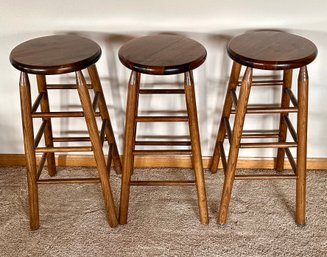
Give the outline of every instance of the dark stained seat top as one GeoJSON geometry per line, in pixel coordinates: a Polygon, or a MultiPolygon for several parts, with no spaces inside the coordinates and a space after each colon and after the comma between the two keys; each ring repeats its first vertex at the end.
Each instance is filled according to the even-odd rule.
{"type": "Polygon", "coordinates": [[[127,67],[132,70],[142,73],[158,75],[165,75],[183,73],[194,69],[201,65],[206,60],[206,49],[198,42],[182,36],[162,34],[157,35],[147,36],[138,38],[131,40],[122,46],[119,51],[119,57],[121,62],[127,67]]]}
{"type": "Polygon", "coordinates": [[[24,72],[36,74],[59,74],[66,73],[83,69],[95,63],[101,57],[101,49],[97,43],[89,39],[73,35],[52,35],[54,36],[49,36],[37,38],[24,42],[13,49],[10,55],[10,61],[15,68],[24,72]]]}
{"type": "Polygon", "coordinates": [[[235,61],[243,65],[259,69],[274,70],[290,69],[302,67],[312,62],[315,58],[318,52],[316,46],[309,40],[305,38],[292,34],[286,32],[269,30],[266,31],[262,30],[248,32],[235,37],[230,41],[227,47],[227,51],[230,57],[235,61]]]}

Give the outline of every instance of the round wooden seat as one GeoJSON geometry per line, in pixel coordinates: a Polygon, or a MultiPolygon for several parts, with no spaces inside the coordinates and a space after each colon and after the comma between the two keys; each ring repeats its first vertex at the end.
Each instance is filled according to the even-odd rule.
{"type": "Polygon", "coordinates": [[[230,57],[235,61],[243,65],[254,68],[270,70],[277,70],[292,69],[302,67],[312,62],[317,55],[317,48],[311,41],[305,38],[285,32],[279,31],[253,31],[235,37],[228,43],[227,51],[230,57]]]}
{"type": "Polygon", "coordinates": [[[97,43],[89,39],[78,36],[70,35],[52,35],[54,36],[49,36],[37,38],[27,41],[15,47],[10,54],[10,61],[14,67],[21,71],[34,74],[45,74],[45,75],[66,73],[84,69],[97,62],[101,55],[101,49],[97,43]]]}
{"type": "Polygon", "coordinates": [[[191,39],[180,36],[161,34],[163,35],[146,36],[132,40],[123,45],[119,51],[119,57],[122,63],[127,67],[132,70],[142,73],[157,75],[165,75],[183,73],[194,69],[201,65],[206,60],[206,49],[199,43],[191,39]]]}

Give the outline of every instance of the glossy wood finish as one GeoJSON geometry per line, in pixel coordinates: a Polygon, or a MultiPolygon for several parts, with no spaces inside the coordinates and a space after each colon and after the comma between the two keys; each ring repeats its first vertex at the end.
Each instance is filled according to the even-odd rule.
{"type": "Polygon", "coordinates": [[[177,74],[187,72],[196,68],[204,62],[206,58],[206,50],[201,44],[191,39],[185,37],[173,35],[161,34],[159,35],[147,36],[131,40],[122,46],[119,51],[119,57],[122,63],[129,69],[142,73],[157,75],[177,74]]]}
{"type": "Polygon", "coordinates": [[[102,149],[104,140],[108,141],[110,148],[108,159],[108,165],[113,160],[114,168],[117,173],[121,173],[121,163],[102,89],[99,77],[95,65],[101,54],[101,49],[96,43],[88,39],[75,36],[49,36],[28,41],[14,48],[10,56],[11,63],[21,71],[20,87],[22,119],[29,194],[30,226],[32,230],[39,229],[38,192],[38,184],[66,183],[91,183],[100,182],[102,190],[109,226],[114,227],[118,225],[118,221],[113,198],[110,186],[109,177],[110,165],[108,168],[102,149]],[[48,171],[50,176],[56,176],[55,152],[84,152],[86,151],[93,152],[99,175],[97,179],[88,178],[42,179],[40,177],[44,164],[47,159],[48,171]],[[48,95],[48,89],[62,90],[67,89],[73,89],[78,91],[83,111],[77,112],[51,112],[48,95]],[[51,122],[51,118],[60,118],[63,117],[67,118],[76,117],[84,117],[90,137],[65,137],[53,138],[51,122]],[[76,85],[47,85],[46,75],[66,73],[67,72],[76,71],[76,85]],[[39,94],[32,106],[31,93],[28,73],[35,73],[39,94]],[[53,142],[80,142],[90,141],[91,145],[87,146],[55,146],[53,142]],[[42,118],[41,125],[34,139],[33,118],[42,118]],[[88,68],[91,84],[87,84],[80,69],[88,68]],[[38,168],[36,164],[36,153],[43,153],[38,168]],[[101,117],[102,125],[100,133],[96,122],[96,117],[101,117]],[[94,98],[91,102],[89,90],[94,90],[94,98]],[[38,146],[43,136],[45,143],[44,147],[38,146]]]}
{"type": "Polygon", "coordinates": [[[38,190],[38,187],[36,181],[36,173],[37,169],[36,164],[36,159],[34,147],[34,137],[31,131],[33,131],[33,123],[32,118],[30,114],[32,105],[31,100],[30,84],[29,79],[27,73],[21,72],[20,80],[19,85],[20,90],[21,110],[23,130],[23,134],[25,154],[27,173],[28,196],[29,200],[30,229],[34,230],[38,229],[40,225],[39,220],[38,190]]]}
{"type": "MultiPolygon", "coordinates": [[[[229,119],[231,113],[232,107],[232,98],[230,94],[227,92],[230,92],[234,91],[238,84],[238,81],[241,69],[241,65],[237,62],[233,62],[233,64],[230,77],[226,96],[225,99],[221,121],[225,118],[229,119]]],[[[225,137],[226,131],[225,127],[223,122],[221,122],[220,123],[215,146],[210,169],[212,173],[216,173],[218,168],[219,161],[220,155],[220,146],[223,142],[225,137]]]]}
{"type": "Polygon", "coordinates": [[[185,95],[187,110],[189,118],[189,129],[191,138],[192,152],[192,159],[196,182],[200,220],[201,224],[208,224],[209,221],[208,216],[208,210],[206,196],[205,184],[203,171],[202,158],[199,130],[197,114],[196,102],[195,95],[194,84],[192,72],[185,72],[184,79],[184,83],[185,95]]]}
{"type": "Polygon", "coordinates": [[[229,42],[227,49],[229,56],[235,61],[246,66],[260,69],[275,70],[293,69],[305,66],[313,61],[317,54],[317,48],[312,42],[305,38],[281,31],[261,31],[259,30],[245,33],[235,37],[229,42]]]}
{"type": "Polygon", "coordinates": [[[314,44],[310,41],[300,37],[283,32],[271,31],[255,31],[233,38],[228,47],[228,53],[234,61],[224,107],[222,120],[219,129],[211,166],[212,173],[217,170],[218,162],[221,156],[225,173],[225,179],[218,217],[218,224],[225,224],[232,191],[234,179],[296,179],[296,209],[295,220],[298,225],[305,225],[306,169],[307,126],[308,106],[308,77],[306,65],[313,61],[317,54],[317,50],[314,44]],[[284,168],[284,159],[286,154],[295,175],[280,174],[276,175],[235,175],[238,153],[240,148],[267,148],[278,148],[275,169],[281,173],[284,168]],[[254,106],[248,105],[248,98],[251,86],[271,85],[271,82],[261,82],[252,81],[252,67],[261,69],[278,70],[283,70],[283,81],[276,80],[276,86],[282,86],[281,107],[274,107],[270,105],[254,106]],[[270,113],[280,113],[280,125],[277,133],[268,131],[256,133],[243,132],[244,119],[246,114],[268,114],[270,113]],[[293,69],[299,67],[298,88],[298,100],[291,91],[293,69]],[[238,100],[234,90],[239,76],[241,65],[247,66],[242,82],[238,100]],[[242,143],[241,138],[277,138],[278,142],[252,142],[242,143]],[[227,161],[225,157],[223,144],[226,134],[231,145],[227,161]],[[297,130],[296,132],[288,116],[291,111],[297,113],[297,130]],[[233,130],[230,130],[229,119],[230,113],[236,113],[233,130]],[[297,158],[295,162],[289,147],[297,147],[297,158]],[[287,141],[287,130],[292,135],[293,142],[287,141]],[[236,111],[232,111],[232,104],[236,105],[236,111]]]}
{"type": "Polygon", "coordinates": [[[298,137],[297,160],[297,166],[296,193],[296,223],[300,225],[305,225],[305,217],[306,195],[306,176],[307,154],[307,134],[308,112],[308,91],[309,81],[308,74],[306,66],[301,67],[298,78],[298,95],[299,109],[297,125],[298,137]]]}
{"type": "MultiPolygon", "coordinates": [[[[288,89],[291,89],[292,83],[292,74],[293,74],[292,70],[284,70],[283,79],[284,83],[283,84],[281,103],[281,108],[285,108],[289,107],[290,103],[290,97],[287,92],[288,89]]],[[[279,136],[279,142],[281,143],[286,141],[287,133],[287,123],[285,117],[289,115],[288,114],[287,112],[285,113],[281,113],[280,115],[279,136]]],[[[281,148],[279,148],[277,152],[276,165],[276,170],[281,172],[284,168],[285,149],[281,148]]]]}
{"type": "MultiPolygon", "coordinates": [[[[50,112],[49,102],[48,95],[46,87],[46,80],[45,75],[38,75],[36,76],[37,80],[38,88],[39,93],[42,93],[42,99],[40,103],[42,112],[50,112]]],[[[44,130],[44,135],[45,143],[46,147],[53,147],[52,127],[51,122],[51,118],[43,118],[43,119],[46,123],[44,130]]],[[[56,175],[56,169],[55,158],[54,153],[48,153],[47,156],[47,165],[48,173],[51,177],[56,175]]],[[[40,132],[40,139],[42,134],[40,132]]]]}
{"type": "MultiPolygon", "coordinates": [[[[121,174],[122,172],[122,167],[117,145],[114,136],[113,127],[112,129],[111,121],[107,107],[99,76],[97,70],[96,66],[94,64],[88,67],[88,69],[89,75],[92,82],[93,88],[95,94],[99,94],[98,105],[100,111],[100,115],[102,119],[102,120],[106,122],[105,131],[106,138],[112,150],[111,156],[113,161],[113,166],[117,174],[121,174]]],[[[110,166],[107,168],[110,169],[110,166]]]]}
{"type": "Polygon", "coordinates": [[[92,144],[92,148],[96,162],[101,184],[104,201],[106,206],[108,221],[111,227],[116,227],[118,224],[112,192],[110,187],[106,164],[99,135],[99,130],[97,126],[93,111],[93,107],[91,103],[89,92],[87,88],[86,83],[81,71],[76,72],[77,87],[83,109],[85,115],[85,119],[92,144]]]}
{"type": "Polygon", "coordinates": [[[24,42],[13,49],[10,54],[10,60],[13,66],[19,70],[27,73],[48,75],[53,74],[59,74],[82,70],[95,63],[101,57],[101,49],[97,43],[89,39],[71,35],[52,35],[54,36],[49,36],[37,38],[24,42]]]}
{"type": "Polygon", "coordinates": [[[135,149],[135,145],[136,125],[135,118],[137,114],[138,106],[138,99],[139,101],[138,93],[140,85],[140,73],[133,71],[130,76],[128,88],[128,94],[126,112],[125,132],[124,139],[124,149],[123,166],[122,179],[120,201],[119,224],[127,224],[128,209],[130,189],[130,185],[131,175],[133,171],[134,163],[134,159],[133,152],[135,149]]]}
{"type": "Polygon", "coordinates": [[[180,36],[164,35],[158,35],[134,39],[122,46],[119,52],[119,57],[123,64],[132,70],[128,88],[128,95],[126,111],[126,117],[124,145],[124,156],[119,219],[120,224],[126,224],[127,222],[130,186],[164,186],[187,185],[196,185],[197,191],[200,221],[203,224],[208,224],[208,212],[202,161],[198,123],[192,70],[202,64],[206,57],[206,52],[203,46],[192,40],[180,36]],[[135,181],[131,180],[134,166],[134,156],[144,156],[145,155],[167,155],[172,157],[175,155],[187,155],[192,157],[192,162],[195,174],[195,181],[182,181],[178,180],[174,181],[135,181]],[[139,94],[185,94],[188,116],[138,116],[138,108],[139,94]],[[191,141],[167,141],[163,142],[157,141],[135,141],[137,122],[188,122],[191,141]],[[141,73],[159,75],[163,75],[184,73],[184,89],[148,89],[144,88],[140,89],[140,83],[141,73]],[[189,149],[169,149],[165,150],[143,149],[135,149],[138,145],[147,146],[159,145],[174,146],[185,146],[189,149]]]}
{"type": "Polygon", "coordinates": [[[220,208],[218,218],[218,224],[225,224],[227,216],[228,208],[231,196],[233,183],[234,182],[235,172],[239,150],[239,148],[245,117],[248,100],[250,93],[252,77],[252,68],[248,67],[244,75],[240,91],[239,102],[236,114],[230,146],[227,168],[225,172],[225,177],[222,195],[220,204],[220,208]]]}

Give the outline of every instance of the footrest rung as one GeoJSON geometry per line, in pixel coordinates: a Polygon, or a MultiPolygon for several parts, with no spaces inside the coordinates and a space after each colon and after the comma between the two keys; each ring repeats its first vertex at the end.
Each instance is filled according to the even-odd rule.
{"type": "Polygon", "coordinates": [[[190,150],[134,150],[133,153],[135,155],[191,155],[192,153],[192,151],[190,150]]]}
{"type": "MultiPolygon", "coordinates": [[[[81,112],[36,112],[32,113],[32,118],[63,118],[84,117],[84,112],[80,111],[81,112]]],[[[94,115],[98,117],[100,114],[99,112],[95,112],[94,115]]]]}
{"type": "Polygon", "coordinates": [[[183,181],[148,181],[144,181],[138,180],[140,181],[130,181],[130,185],[133,186],[186,186],[193,185],[195,184],[195,180],[183,181]]]}
{"type": "Polygon", "coordinates": [[[244,130],[242,134],[242,138],[278,138],[279,136],[279,131],[277,130],[244,130]]]}
{"type": "MultiPolygon", "coordinates": [[[[77,89],[77,85],[75,84],[47,84],[46,88],[50,90],[59,89],[77,89]]],[[[92,84],[87,84],[87,88],[90,89],[92,89],[92,84]]]]}
{"type": "Polygon", "coordinates": [[[139,94],[184,94],[185,92],[185,90],[183,89],[140,89],[139,92],[139,94]]]}
{"type": "Polygon", "coordinates": [[[188,117],[189,116],[139,116],[135,118],[136,122],[186,122],[189,120],[188,117]]]}
{"type": "Polygon", "coordinates": [[[175,146],[173,145],[180,146],[187,146],[191,145],[191,142],[189,141],[137,141],[136,140],[135,145],[170,145],[175,146]]]}
{"type": "MultiPolygon", "coordinates": [[[[251,87],[252,86],[279,86],[283,85],[283,80],[254,80],[253,79],[251,87]]],[[[239,81],[238,84],[240,86],[242,82],[243,81],[239,81]]]]}
{"type": "Polygon", "coordinates": [[[100,179],[98,178],[70,178],[68,179],[41,179],[37,180],[37,183],[40,184],[75,184],[92,183],[99,183],[100,181],[100,179]]]}
{"type": "Polygon", "coordinates": [[[40,147],[35,149],[35,152],[70,152],[85,152],[92,151],[92,147],[90,146],[72,146],[70,147],[40,147]]]}
{"type": "Polygon", "coordinates": [[[54,137],[53,140],[53,142],[86,142],[90,141],[90,137],[54,137]]]}
{"type": "MultiPolygon", "coordinates": [[[[259,114],[280,113],[289,113],[298,112],[298,108],[294,107],[288,107],[284,108],[280,107],[274,107],[271,105],[266,105],[268,106],[261,105],[257,107],[255,106],[248,105],[248,107],[246,113],[249,114],[259,114]]],[[[234,108],[231,113],[235,115],[236,111],[234,108]]]]}
{"type": "Polygon", "coordinates": [[[297,147],[297,143],[286,143],[270,142],[268,143],[242,143],[240,144],[240,148],[284,148],[293,147],[297,147]]]}
{"type": "Polygon", "coordinates": [[[235,180],[262,180],[279,179],[296,179],[296,175],[235,175],[235,180]]]}

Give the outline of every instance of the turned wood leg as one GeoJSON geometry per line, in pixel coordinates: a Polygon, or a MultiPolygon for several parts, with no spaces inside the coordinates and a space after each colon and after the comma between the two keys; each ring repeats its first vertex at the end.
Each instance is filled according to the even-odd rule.
{"type": "MultiPolygon", "coordinates": [[[[284,70],[283,79],[283,85],[281,103],[281,108],[285,108],[289,107],[290,103],[290,98],[287,92],[287,89],[291,89],[292,83],[292,70],[284,70]]],[[[279,136],[279,143],[281,143],[286,142],[287,132],[287,126],[286,122],[284,118],[288,116],[287,112],[280,114],[279,136]]],[[[280,172],[284,170],[285,149],[280,147],[277,151],[277,153],[276,164],[275,169],[280,172]]]]}
{"type": "MultiPolygon", "coordinates": [[[[39,93],[43,93],[43,97],[40,104],[41,106],[41,111],[44,112],[50,112],[49,102],[47,89],[46,86],[46,79],[45,75],[36,75],[38,88],[39,93]]],[[[47,123],[44,130],[44,138],[46,147],[53,147],[53,136],[52,131],[51,118],[42,118],[42,120],[46,120],[48,122],[47,123]]],[[[47,165],[48,173],[51,177],[56,175],[56,171],[55,154],[51,152],[47,153],[47,165]]]]}
{"type": "Polygon", "coordinates": [[[126,112],[125,130],[124,141],[124,151],[123,162],[122,181],[121,186],[120,207],[119,220],[120,224],[127,224],[128,209],[130,188],[130,180],[133,169],[134,163],[134,158],[133,151],[135,147],[136,121],[135,119],[137,114],[138,106],[138,98],[140,82],[140,73],[133,71],[130,77],[128,89],[128,94],[126,112]]]}
{"type": "Polygon", "coordinates": [[[214,151],[212,158],[211,165],[210,169],[212,173],[216,173],[217,172],[220,156],[220,146],[224,141],[226,132],[223,120],[223,118],[227,118],[227,120],[230,116],[231,111],[232,107],[232,98],[230,92],[235,89],[238,83],[239,76],[241,68],[240,64],[236,62],[233,62],[233,64],[230,77],[227,91],[221,119],[217,135],[214,151]]]}
{"type": "Polygon", "coordinates": [[[306,169],[307,147],[307,129],[308,107],[308,75],[306,67],[301,67],[300,70],[298,80],[298,118],[297,128],[298,136],[297,159],[297,166],[296,193],[296,223],[299,225],[305,225],[305,216],[306,194],[306,169]]]}
{"type": "Polygon", "coordinates": [[[33,231],[39,228],[39,218],[38,195],[38,186],[36,182],[37,178],[36,179],[37,174],[35,153],[34,146],[34,142],[33,123],[31,114],[32,108],[31,98],[30,87],[29,79],[27,73],[21,72],[20,80],[19,85],[20,91],[21,109],[23,130],[24,144],[26,165],[27,171],[28,194],[29,202],[29,207],[30,227],[33,231]]]}
{"type": "Polygon", "coordinates": [[[249,96],[252,82],[252,68],[247,67],[243,78],[239,96],[239,98],[233,129],[230,147],[228,160],[227,167],[225,175],[224,183],[222,195],[218,217],[218,224],[225,224],[226,222],[228,209],[232,192],[232,189],[235,175],[235,171],[238,157],[239,149],[243,128],[247,106],[249,96]]]}
{"type": "MultiPolygon", "coordinates": [[[[89,74],[93,87],[95,93],[99,92],[100,93],[98,103],[98,105],[102,119],[107,121],[107,125],[105,131],[106,137],[111,148],[112,148],[111,152],[112,156],[113,166],[117,174],[121,174],[122,170],[122,167],[118,149],[114,135],[110,118],[102,88],[100,80],[95,64],[89,66],[88,69],[89,74]]],[[[107,168],[110,169],[110,167],[107,168]]]]}
{"type": "Polygon", "coordinates": [[[204,177],[203,170],[201,149],[198,123],[196,103],[193,77],[192,72],[186,72],[185,75],[184,83],[186,102],[187,109],[189,120],[189,129],[191,138],[192,154],[192,159],[195,176],[197,191],[200,220],[201,224],[208,224],[208,212],[206,194],[204,177]]]}
{"type": "Polygon", "coordinates": [[[94,113],[90,97],[87,86],[85,80],[81,71],[77,71],[76,74],[77,87],[86,122],[92,145],[94,155],[96,162],[101,184],[105,205],[107,213],[108,222],[111,227],[116,227],[118,224],[114,202],[108,176],[105,158],[103,153],[102,146],[94,113]]]}

